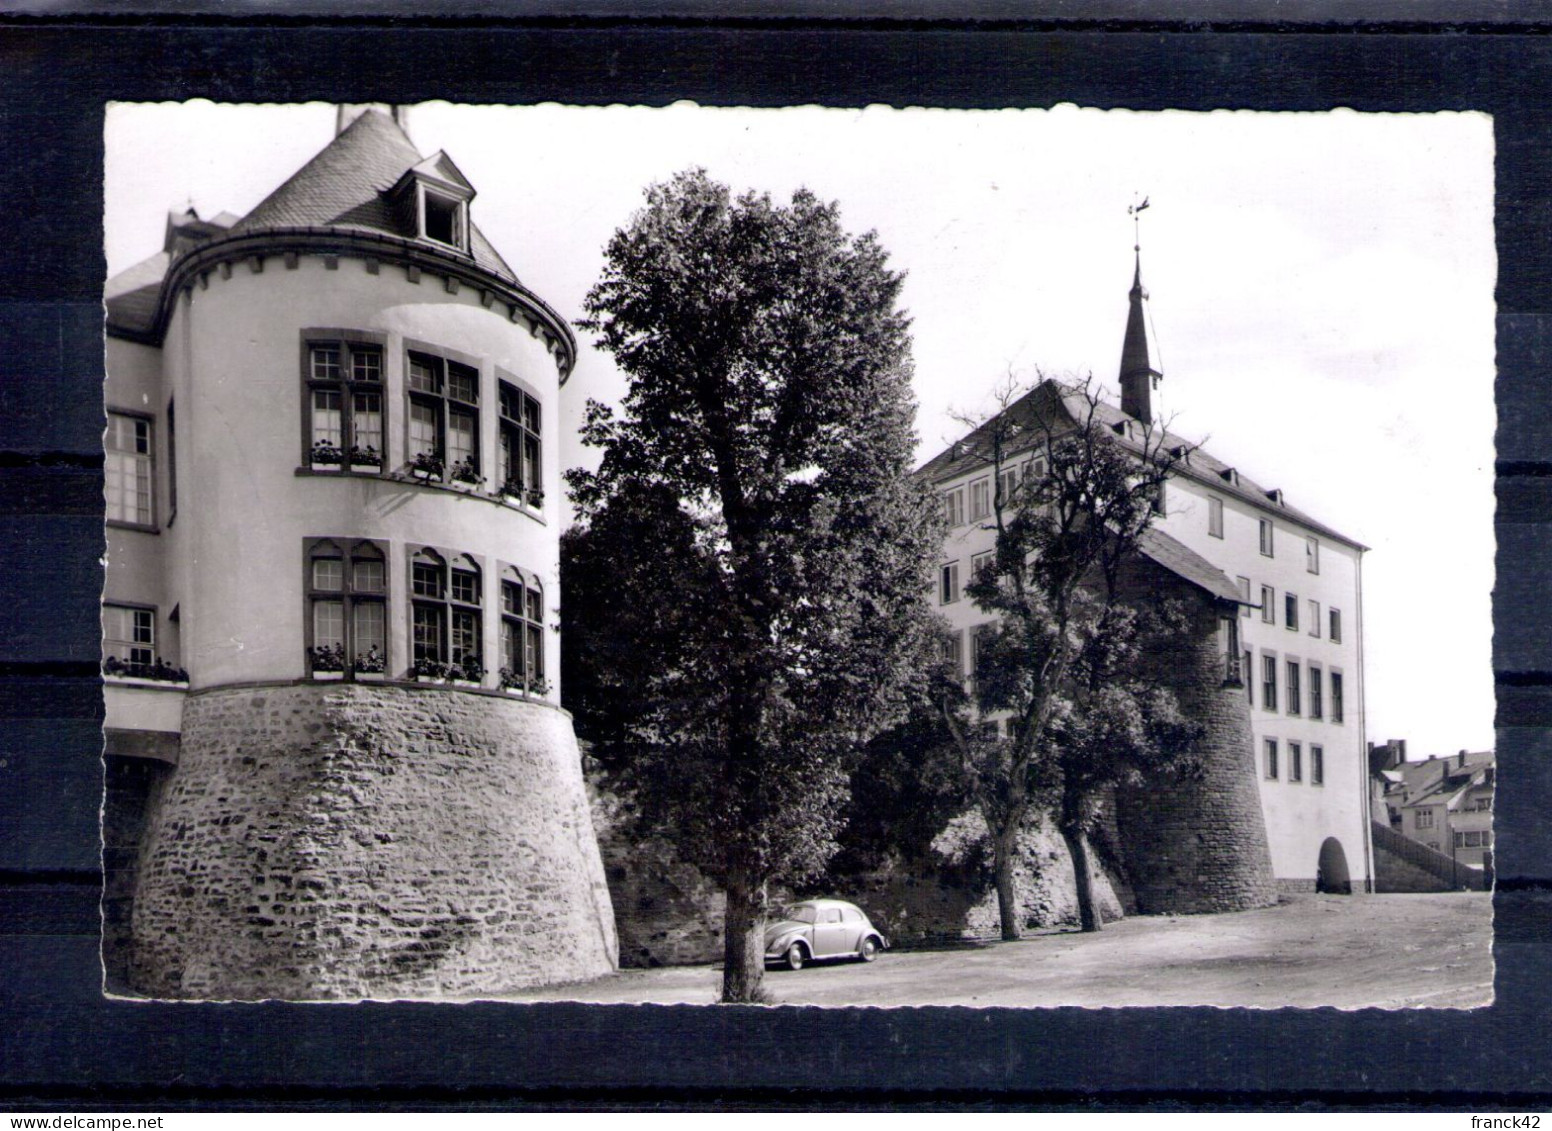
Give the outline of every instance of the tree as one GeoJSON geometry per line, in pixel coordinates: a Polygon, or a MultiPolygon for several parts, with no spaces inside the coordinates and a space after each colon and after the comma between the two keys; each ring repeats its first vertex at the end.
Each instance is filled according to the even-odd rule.
{"type": "Polygon", "coordinates": [[[589,647],[606,656],[611,633],[626,633],[622,654],[648,657],[632,674],[625,714],[601,729],[615,748],[614,762],[631,762],[643,809],[726,893],[723,1001],[762,1000],[764,897],[770,881],[801,882],[831,855],[847,789],[846,760],[859,744],[898,716],[927,625],[924,600],[939,529],[928,494],[908,476],[913,443],[908,318],[897,308],[901,281],[872,233],[852,238],[840,226],[837,208],[800,189],[785,208],[754,192],[737,198],[696,169],[648,189],[646,204],[607,244],[604,272],[587,297],[588,329],[629,379],[621,414],[590,402],[583,440],[604,450],[597,473],[570,472],[567,479],[594,546],[615,540],[617,554],[657,556],[684,569],[635,598],[677,608],[671,630],[660,640],[638,619],[599,627],[589,647]],[[607,529],[622,522],[633,545],[622,548],[607,529]],[[664,537],[641,536],[643,515],[664,537]]]}
{"type": "Polygon", "coordinates": [[[1151,522],[1164,481],[1187,449],[1164,447],[1165,430],[1131,423],[1131,430],[1118,434],[1107,421],[1100,393],[1089,380],[1068,388],[1043,380],[1027,395],[1011,378],[998,391],[998,411],[963,442],[993,466],[995,552],[964,590],[978,608],[998,618],[976,635],[973,704],[942,701],[942,711],[970,774],[973,792],[990,835],[1003,939],[1016,939],[1022,933],[1013,878],[1020,834],[1034,809],[1050,810],[1072,856],[1082,928],[1100,930],[1091,881],[1088,842],[1109,790],[1179,758],[1194,733],[1167,690],[1153,686],[1141,673],[1141,656],[1179,626],[1168,609],[1142,610],[1123,603],[1118,585],[1151,522]],[[992,733],[975,719],[1002,715],[1006,734],[992,733]]]}

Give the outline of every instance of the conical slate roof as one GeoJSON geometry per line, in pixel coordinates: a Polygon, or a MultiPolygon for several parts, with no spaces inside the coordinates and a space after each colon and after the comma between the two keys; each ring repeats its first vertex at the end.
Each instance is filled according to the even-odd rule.
{"type": "Polygon", "coordinates": [[[1122,354],[1118,378],[1123,382],[1131,375],[1161,376],[1153,367],[1147,339],[1143,306],[1144,292],[1140,279],[1140,254],[1134,270],[1134,279],[1129,295],[1129,312],[1124,334],[1122,354]]]}
{"type": "MultiPolygon", "coordinates": [[[[335,228],[399,236],[408,235],[386,194],[408,171],[427,162],[400,127],[383,112],[372,109],[361,114],[335,139],[233,227],[234,234],[249,234],[267,230],[293,228],[335,228]]],[[[517,283],[516,275],[472,222],[469,226],[471,250],[476,265],[507,282],[517,283]]]]}
{"type": "MultiPolygon", "coordinates": [[[[268,231],[336,229],[413,240],[414,234],[387,195],[411,169],[463,187],[469,183],[444,153],[423,157],[397,123],[379,110],[363,112],[324,148],[240,220],[226,212],[202,224],[192,210],[172,215],[172,223],[212,229],[205,237],[257,235],[268,231]]],[[[110,279],[104,291],[110,328],[133,335],[152,334],[160,301],[162,284],[177,252],[170,247],[110,279]]],[[[521,286],[514,272],[470,219],[468,226],[471,258],[476,266],[506,284],[521,286]]]]}

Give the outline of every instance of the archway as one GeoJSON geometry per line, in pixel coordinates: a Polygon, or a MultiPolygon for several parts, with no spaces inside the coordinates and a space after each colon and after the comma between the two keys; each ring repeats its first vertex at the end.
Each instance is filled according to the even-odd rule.
{"type": "Polygon", "coordinates": [[[1351,894],[1351,882],[1345,853],[1339,841],[1334,837],[1328,837],[1321,846],[1318,860],[1316,886],[1317,892],[1336,894],[1351,894]]]}

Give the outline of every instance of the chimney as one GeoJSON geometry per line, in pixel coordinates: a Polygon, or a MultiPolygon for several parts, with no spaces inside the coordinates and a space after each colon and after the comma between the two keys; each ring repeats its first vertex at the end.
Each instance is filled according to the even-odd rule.
{"type": "Polygon", "coordinates": [[[391,117],[403,132],[408,136],[408,106],[394,105],[386,103],[360,103],[358,104],[339,104],[337,108],[336,125],[336,136],[342,133],[358,118],[366,112],[375,110],[391,117]]]}

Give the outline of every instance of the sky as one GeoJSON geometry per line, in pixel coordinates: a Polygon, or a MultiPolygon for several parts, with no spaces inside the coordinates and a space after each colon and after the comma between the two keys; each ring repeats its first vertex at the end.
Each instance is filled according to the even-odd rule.
{"type": "MultiPolygon", "coordinates": [[[[1174,429],[1363,545],[1368,738],[1407,738],[1410,758],[1493,747],[1490,594],[1493,581],[1494,280],[1492,122],[1485,114],[1151,113],[1081,109],[970,111],[896,108],[474,107],[436,103],[411,108],[408,131],[423,154],[445,149],[478,190],[471,215],[521,279],[568,319],[579,319],[609,236],[641,206],[644,187],[697,164],[738,192],[753,188],[785,201],[799,185],[839,204],[846,228],[875,231],[906,279],[902,301],[912,316],[921,461],[963,432],[954,416],[988,412],[993,387],[1007,375],[1094,376],[1114,388],[1133,266],[1134,226],[1127,209],[1141,199],[1141,256],[1161,384],[1155,403],[1174,429]]],[[[160,250],[169,208],[244,214],[330,140],[333,106],[250,107],[198,103],[110,106],[106,128],[106,251],[110,276],[160,250]]],[[[625,381],[582,333],[578,363],[561,396],[562,467],[596,460],[575,438],[587,398],[618,401],[625,381]]]]}

